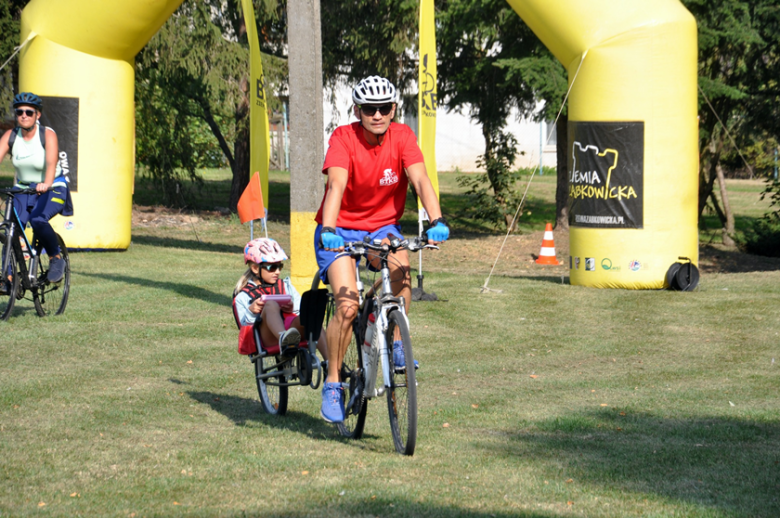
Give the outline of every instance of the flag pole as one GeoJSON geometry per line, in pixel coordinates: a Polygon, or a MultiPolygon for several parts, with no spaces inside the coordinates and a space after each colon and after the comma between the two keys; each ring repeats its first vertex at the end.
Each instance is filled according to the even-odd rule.
{"type": "MultiPolygon", "coordinates": [[[[436,166],[435,151],[436,113],[438,103],[437,82],[437,65],[435,35],[435,17],[434,0],[420,0],[419,32],[418,96],[418,144],[423,154],[426,171],[438,199],[439,196],[438,173],[436,166]]],[[[412,300],[438,300],[436,293],[425,293],[423,288],[424,278],[422,267],[422,253],[419,257],[418,280],[418,287],[412,289],[412,300]]],[[[423,221],[430,218],[418,195],[418,223],[419,237],[423,236],[423,221]]]]}

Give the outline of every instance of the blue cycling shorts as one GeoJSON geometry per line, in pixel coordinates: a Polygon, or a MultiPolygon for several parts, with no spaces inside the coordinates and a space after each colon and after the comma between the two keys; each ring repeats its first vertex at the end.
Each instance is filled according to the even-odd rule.
{"type": "MultiPolygon", "coordinates": [[[[390,234],[400,239],[404,239],[399,225],[387,225],[373,232],[336,228],[336,234],[342,237],[345,243],[350,242],[362,242],[367,235],[371,240],[378,239],[384,239],[390,234]]],[[[327,277],[327,270],[340,252],[330,251],[323,249],[320,240],[322,225],[318,225],[315,231],[314,240],[315,252],[317,261],[319,268],[319,274],[323,283],[329,284],[327,277]]]]}

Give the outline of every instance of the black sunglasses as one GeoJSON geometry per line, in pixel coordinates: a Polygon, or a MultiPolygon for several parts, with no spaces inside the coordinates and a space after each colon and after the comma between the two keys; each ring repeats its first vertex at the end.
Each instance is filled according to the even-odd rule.
{"type": "Polygon", "coordinates": [[[393,108],[393,104],[388,104],[380,106],[361,105],[360,109],[366,116],[370,117],[374,116],[377,110],[379,111],[382,116],[387,116],[391,112],[393,108]]]}
{"type": "Polygon", "coordinates": [[[26,116],[31,117],[35,114],[35,110],[25,109],[16,109],[15,112],[17,117],[19,117],[23,115],[28,115],[26,116]]]}
{"type": "Polygon", "coordinates": [[[269,272],[281,271],[283,267],[283,263],[264,263],[259,266],[269,272]]]}

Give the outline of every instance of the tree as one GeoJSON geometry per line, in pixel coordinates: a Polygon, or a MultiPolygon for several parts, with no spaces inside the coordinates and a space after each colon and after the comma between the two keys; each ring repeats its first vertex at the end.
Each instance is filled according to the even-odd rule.
{"type": "Polygon", "coordinates": [[[497,64],[507,70],[509,80],[526,83],[532,88],[535,98],[544,102],[543,108],[536,116],[537,121],[550,120],[555,121],[558,116],[556,125],[557,139],[556,145],[557,165],[556,200],[556,228],[568,230],[568,165],[567,161],[568,149],[568,120],[567,107],[563,105],[568,85],[566,70],[538,39],[532,51],[532,57],[501,59],[497,64]]]}
{"type": "MultiPolygon", "coordinates": [[[[13,53],[16,46],[20,45],[20,26],[21,12],[28,0],[4,0],[0,5],[0,65],[6,62],[13,53]]],[[[0,74],[0,119],[10,115],[10,106],[14,95],[18,89],[18,55],[4,67],[0,74]]]]}
{"type": "MultiPolygon", "coordinates": [[[[163,26],[136,59],[137,112],[139,149],[139,162],[147,167],[152,177],[174,194],[181,173],[194,177],[197,158],[196,134],[208,126],[233,173],[229,205],[233,211],[249,179],[248,81],[249,71],[249,55],[240,0],[187,0],[163,26]]],[[[269,104],[278,107],[281,101],[272,94],[283,91],[286,78],[286,63],[279,56],[283,50],[282,9],[274,0],[268,0],[255,7],[264,23],[257,28],[265,54],[263,58],[269,104]]],[[[182,202],[169,196],[167,200],[182,202]]]]}
{"type": "Polygon", "coordinates": [[[776,72],[778,68],[777,37],[779,26],[780,9],[773,0],[720,0],[716,2],[701,0],[685,0],[685,4],[697,19],[699,30],[699,48],[700,124],[699,147],[700,159],[699,216],[709,206],[717,215],[723,225],[724,244],[733,244],[734,222],[725,188],[722,158],[732,147],[731,134],[740,148],[759,138],[762,129],[773,129],[777,136],[777,85],[776,72]],[[719,201],[714,188],[715,180],[719,180],[721,196],[719,201]]]}
{"type": "Polygon", "coordinates": [[[417,45],[418,23],[418,0],[357,0],[353,2],[344,2],[340,0],[321,0],[322,35],[322,62],[324,83],[333,91],[338,84],[354,84],[368,75],[380,75],[391,80],[404,97],[403,109],[415,113],[417,108],[416,97],[417,63],[413,53],[417,45]]]}
{"type": "Polygon", "coordinates": [[[512,187],[516,178],[510,171],[517,155],[515,138],[505,130],[507,119],[514,107],[522,114],[530,113],[535,107],[533,91],[517,72],[498,66],[507,60],[531,57],[538,40],[504,0],[449,0],[444,2],[438,21],[437,32],[439,67],[439,100],[451,110],[467,111],[472,120],[480,124],[485,141],[485,151],[479,162],[487,172],[465,182],[470,188],[470,194],[474,199],[473,212],[477,217],[510,227],[519,199],[512,187]]]}

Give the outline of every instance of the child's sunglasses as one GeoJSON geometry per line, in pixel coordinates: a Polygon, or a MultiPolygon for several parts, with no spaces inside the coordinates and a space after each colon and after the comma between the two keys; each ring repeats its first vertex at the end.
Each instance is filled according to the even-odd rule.
{"type": "Polygon", "coordinates": [[[366,116],[370,117],[374,116],[377,110],[379,111],[382,116],[387,116],[391,112],[393,108],[393,104],[388,104],[380,106],[361,105],[360,109],[366,116]]]}
{"type": "Polygon", "coordinates": [[[283,263],[264,263],[259,266],[269,272],[281,271],[283,267],[283,263]]]}
{"type": "Polygon", "coordinates": [[[31,117],[35,114],[35,111],[30,109],[17,109],[15,110],[16,116],[28,115],[26,116],[31,117]]]}

